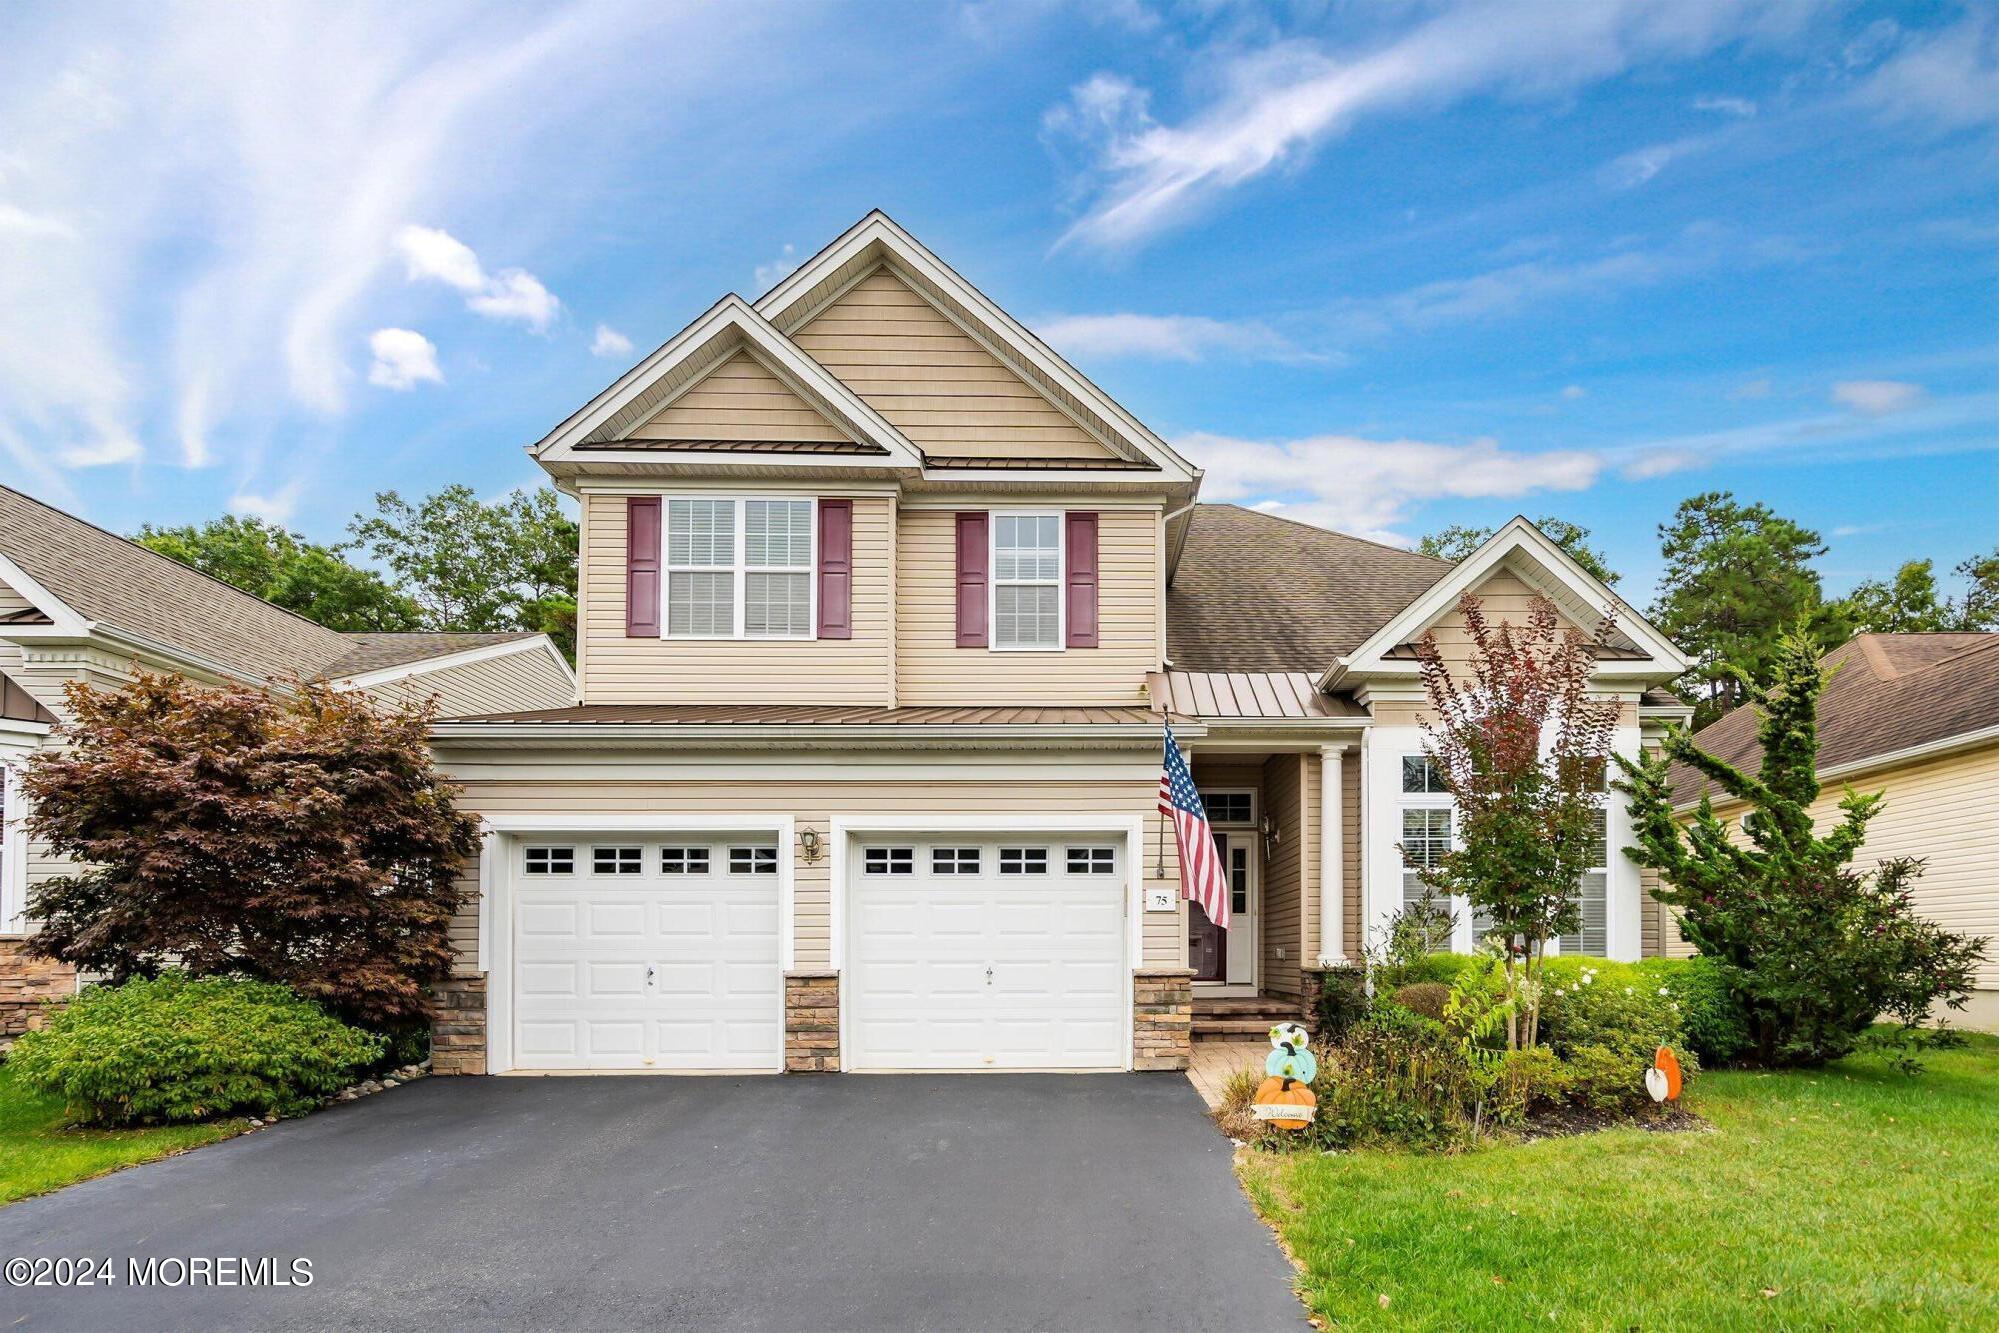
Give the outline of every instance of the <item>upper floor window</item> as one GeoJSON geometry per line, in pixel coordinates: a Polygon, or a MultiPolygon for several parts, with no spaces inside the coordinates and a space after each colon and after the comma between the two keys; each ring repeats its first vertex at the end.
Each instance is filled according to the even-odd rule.
{"type": "Polygon", "coordinates": [[[1403,756],[1401,788],[1405,794],[1448,794],[1442,768],[1432,756],[1426,755],[1403,756]]]}
{"type": "Polygon", "coordinates": [[[1053,513],[1023,514],[995,513],[992,517],[993,551],[992,646],[997,649],[1061,649],[1062,553],[1061,547],[1062,515],[1053,513]]]}
{"type": "Polygon", "coordinates": [[[669,498],[665,508],[665,629],[669,638],[812,638],[813,618],[814,501],[807,499],[684,498],[669,498]]]}

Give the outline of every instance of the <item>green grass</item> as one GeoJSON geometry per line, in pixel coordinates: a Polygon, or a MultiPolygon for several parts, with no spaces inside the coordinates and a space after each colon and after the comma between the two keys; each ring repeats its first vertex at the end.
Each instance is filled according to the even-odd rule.
{"type": "Polygon", "coordinates": [[[64,1129],[61,1099],[41,1096],[20,1085],[9,1068],[0,1064],[0,1204],[43,1193],[116,1170],[232,1136],[242,1130],[244,1121],[232,1120],[203,1124],[117,1130],[64,1129]]]}
{"type": "Polygon", "coordinates": [[[1301,1292],[1313,1312],[1336,1324],[1384,1328],[1465,1329],[1529,1325],[1560,1329],[1999,1328],[1999,1038],[1973,1036],[1969,1048],[1928,1057],[1926,1073],[1910,1078],[1865,1055],[1811,1073],[1715,1073],[1695,1081],[1687,1104],[1714,1124],[1712,1132],[1657,1134],[1628,1129],[1443,1157],[1373,1153],[1297,1156],[1243,1155],[1244,1187],[1302,1264],[1301,1292]]]}

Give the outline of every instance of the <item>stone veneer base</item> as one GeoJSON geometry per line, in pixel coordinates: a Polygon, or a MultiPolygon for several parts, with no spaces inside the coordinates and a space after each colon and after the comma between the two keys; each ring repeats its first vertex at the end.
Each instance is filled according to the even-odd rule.
{"type": "Polygon", "coordinates": [[[77,973],[69,964],[36,957],[27,952],[25,937],[0,938],[0,1052],[9,1047],[15,1037],[42,1024],[48,1001],[62,1001],[77,991],[77,973]]]}
{"type": "Polygon", "coordinates": [[[787,973],[784,979],[785,1015],[784,1070],[788,1073],[838,1072],[840,1068],[839,1027],[839,975],[831,970],[800,970],[787,973]]]}
{"type": "Polygon", "coordinates": [[[431,1070],[434,1075],[482,1075],[486,1073],[487,1027],[487,980],[481,975],[452,977],[433,986],[436,1009],[432,1032],[431,1070]]]}
{"type": "Polygon", "coordinates": [[[1192,969],[1146,969],[1133,973],[1133,1070],[1187,1070],[1191,1059],[1192,1002],[1192,969]]]}

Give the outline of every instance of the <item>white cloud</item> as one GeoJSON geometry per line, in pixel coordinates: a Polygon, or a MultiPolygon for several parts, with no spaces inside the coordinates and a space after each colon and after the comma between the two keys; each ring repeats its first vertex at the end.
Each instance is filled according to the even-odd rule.
{"type": "Polygon", "coordinates": [[[1108,249],[1126,248],[1198,213],[1226,193],[1277,170],[1298,165],[1328,139],[1344,133],[1367,115],[1449,106],[1472,96],[1555,99],[1638,66],[1697,56],[1743,36],[1794,26],[1800,13],[1787,7],[1750,10],[1726,0],[1683,0],[1664,6],[1644,0],[1601,0],[1579,5],[1566,0],[1466,0],[1371,50],[1330,54],[1316,45],[1290,41],[1220,58],[1216,98],[1176,125],[1154,120],[1145,91],[1116,75],[1098,75],[1073,89],[1069,101],[1044,117],[1044,130],[1074,138],[1092,151],[1091,203],[1062,240],[1108,249]]]}
{"type": "Polygon", "coordinates": [[[488,276],[474,250],[444,230],[408,224],[397,231],[393,244],[405,261],[406,275],[412,281],[440,281],[465,295],[467,308],[488,318],[521,322],[538,332],[545,331],[559,312],[562,304],[535,276],[520,268],[509,268],[488,276]]]}
{"type": "Polygon", "coordinates": [[[1203,499],[1250,502],[1260,509],[1281,502],[1284,516],[1380,540],[1408,543],[1399,530],[1416,504],[1439,498],[1513,498],[1546,491],[1579,491],[1596,483],[1605,463],[1596,453],[1572,450],[1529,452],[1510,450],[1490,438],[1455,444],[1407,440],[1375,440],[1341,434],[1280,441],[1260,441],[1197,433],[1174,440],[1175,447],[1205,468],[1203,499]]]}
{"type": "Polygon", "coordinates": [[[800,262],[793,245],[788,243],[783,246],[779,257],[767,263],[757,265],[754,271],[755,287],[759,293],[767,290],[794,271],[800,262]]]}
{"type": "Polygon", "coordinates": [[[1322,358],[1309,354],[1257,321],[1232,322],[1197,316],[1160,316],[1129,313],[1095,315],[1059,315],[1033,321],[1036,332],[1054,347],[1070,356],[1195,362],[1217,355],[1250,359],[1297,362],[1322,358]]]}
{"type": "Polygon", "coordinates": [[[143,456],[143,447],[135,437],[118,429],[106,422],[95,436],[82,443],[68,445],[58,450],[58,458],[65,467],[77,468],[105,466],[136,461],[143,456]]]}
{"type": "Polygon", "coordinates": [[[630,338],[607,324],[600,323],[596,326],[590,351],[593,356],[604,358],[617,358],[629,355],[634,348],[630,338]]]}
{"type": "Polygon", "coordinates": [[[1694,110],[1747,118],[1755,116],[1758,111],[1758,104],[1754,101],[1743,97],[1728,95],[1707,95],[1694,98],[1691,105],[1694,110]]]}
{"type": "Polygon", "coordinates": [[[1579,385],[1571,384],[1564,387],[1561,391],[1561,397],[1568,400],[1578,400],[1587,396],[1589,391],[1579,385]]]}
{"type": "Polygon", "coordinates": [[[1884,416],[1910,409],[1922,402],[1926,395],[1922,386],[1912,383],[1882,380],[1857,380],[1836,383],[1832,386],[1831,397],[1833,401],[1863,415],[1874,417],[1884,416]]]}
{"type": "Polygon", "coordinates": [[[277,524],[287,524],[294,515],[303,487],[302,483],[296,480],[269,494],[257,494],[239,490],[228,500],[228,507],[231,512],[277,524]]]}
{"type": "Polygon", "coordinates": [[[75,234],[71,226],[60,219],[34,214],[13,204],[0,203],[0,234],[10,234],[17,237],[31,237],[36,236],[70,238],[75,234]]]}
{"type": "Polygon", "coordinates": [[[408,391],[425,382],[443,383],[444,378],[438,365],[435,345],[421,333],[403,328],[384,328],[373,332],[368,340],[372,359],[367,378],[371,384],[398,391],[408,391]]]}
{"type": "Polygon", "coordinates": [[[1608,163],[1600,173],[1600,177],[1610,189],[1630,189],[1649,182],[1670,164],[1705,148],[1709,142],[1706,138],[1691,137],[1675,141],[1650,145],[1626,153],[1608,163]]]}
{"type": "MultiPolygon", "coordinates": [[[[1860,98],[1891,119],[1919,123],[1943,132],[1999,124],[1999,24],[1989,9],[1976,9],[1959,23],[1907,41],[1872,73],[1860,89],[1860,98]]],[[[1886,47],[1900,36],[1891,20],[1882,20],[1889,28],[1879,46],[1886,47]]]]}
{"type": "Polygon", "coordinates": [[[1735,401],[1760,400],[1768,397],[1772,390],[1772,381],[1768,378],[1759,378],[1745,382],[1730,392],[1728,396],[1735,401]]]}

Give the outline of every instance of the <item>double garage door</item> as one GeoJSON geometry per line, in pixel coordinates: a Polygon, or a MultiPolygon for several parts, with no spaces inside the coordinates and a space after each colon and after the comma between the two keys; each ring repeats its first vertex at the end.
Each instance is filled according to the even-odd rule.
{"type": "MultiPolygon", "coordinates": [[[[1123,839],[1071,835],[967,836],[868,836],[850,844],[842,930],[845,1068],[856,1070],[1111,1069],[1128,1065],[1130,991],[1123,839]]],[[[769,835],[516,837],[513,848],[512,1064],[519,1069],[775,1070],[783,1065],[780,850],[769,835]]]]}

